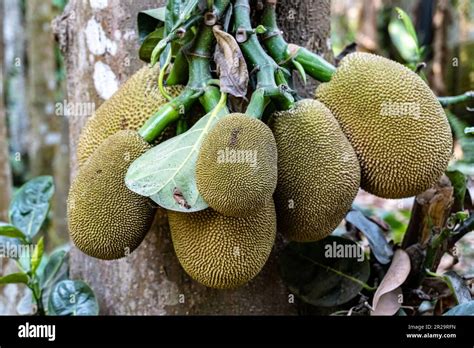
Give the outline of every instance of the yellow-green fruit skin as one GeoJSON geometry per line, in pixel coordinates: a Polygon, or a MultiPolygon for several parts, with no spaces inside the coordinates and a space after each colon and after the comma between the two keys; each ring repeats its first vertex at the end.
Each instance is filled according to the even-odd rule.
{"type": "Polygon", "coordinates": [[[275,139],[269,127],[259,120],[243,114],[231,114],[220,119],[204,140],[201,147],[196,166],[196,179],[198,191],[211,208],[224,215],[235,217],[245,217],[256,213],[268,204],[271,200],[277,184],[277,148],[275,139]]]}
{"type": "MultiPolygon", "coordinates": [[[[80,167],[84,164],[88,158],[102,142],[110,136],[121,130],[138,130],[167,100],[161,95],[158,85],[159,67],[158,63],[154,68],[148,65],[142,68],[129,78],[113,96],[104,102],[88,120],[85,126],[82,130],[77,147],[77,159],[80,167]]],[[[167,88],[167,92],[176,97],[182,90],[183,86],[172,86],[167,88]]]]}
{"type": "Polygon", "coordinates": [[[168,216],[172,239],[175,251],[180,263],[186,272],[195,280],[208,287],[223,289],[238,287],[248,282],[258,274],[265,264],[273,247],[276,233],[276,220],[274,203],[271,201],[256,214],[245,218],[238,218],[225,216],[209,208],[203,211],[192,213],[184,213],[172,211],[168,211],[168,216]]]}
{"type": "Polygon", "coordinates": [[[316,92],[316,97],[328,107],[337,119],[356,152],[361,166],[361,187],[372,194],[386,198],[400,198],[414,196],[431,187],[446,169],[452,153],[452,135],[446,116],[436,97],[422,79],[416,74],[402,65],[379,56],[365,53],[353,53],[344,58],[330,82],[320,85],[316,92]]]}
{"type": "Polygon", "coordinates": [[[278,222],[278,230],[284,234],[290,240],[302,242],[317,241],[332,233],[342,220],[349,209],[358,191],[360,183],[360,168],[354,151],[331,112],[320,102],[307,99],[297,102],[293,109],[275,113],[271,125],[277,142],[278,152],[278,185],[274,196],[275,200],[278,222]]]}
{"type": "Polygon", "coordinates": [[[139,246],[149,229],[154,217],[154,210],[148,199],[130,191],[125,185],[124,180],[129,164],[151,147],[136,132],[127,130],[118,132],[105,140],[96,150],[86,163],[80,169],[70,188],[67,205],[67,213],[71,238],[77,248],[86,254],[93,257],[106,260],[117,259],[126,256],[139,246]]]}

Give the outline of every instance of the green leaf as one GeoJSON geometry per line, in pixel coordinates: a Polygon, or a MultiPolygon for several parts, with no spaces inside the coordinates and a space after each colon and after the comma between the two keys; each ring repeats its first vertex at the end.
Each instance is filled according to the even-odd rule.
{"type": "Polygon", "coordinates": [[[360,246],[352,241],[341,237],[329,236],[317,242],[303,243],[290,242],[283,251],[280,257],[280,271],[283,280],[292,292],[304,301],[316,306],[327,307],[339,305],[347,302],[356,296],[362,288],[367,287],[366,283],[369,277],[370,271],[368,259],[361,260],[356,257],[337,255],[338,250],[346,249],[356,251],[360,246]],[[335,253],[330,254],[331,250],[335,253]]]}
{"type": "Polygon", "coordinates": [[[55,251],[51,254],[47,263],[45,267],[42,275],[40,278],[40,285],[42,289],[53,285],[55,279],[64,263],[67,263],[68,257],[68,253],[65,249],[60,249],[55,251]]]}
{"type": "Polygon", "coordinates": [[[149,34],[155,31],[158,27],[163,27],[165,21],[165,17],[166,7],[161,7],[159,8],[142,11],[138,13],[137,20],[139,36],[140,43],[142,43],[149,34]]]}
{"type": "Polygon", "coordinates": [[[97,300],[92,290],[85,282],[76,280],[66,280],[59,282],[51,293],[48,305],[48,315],[57,315],[64,316],[68,315],[79,316],[91,316],[98,315],[99,309],[97,300]]]}
{"type": "Polygon", "coordinates": [[[41,237],[36,245],[31,257],[31,271],[34,275],[42,259],[44,250],[44,241],[43,237],[41,237]]]}
{"type": "Polygon", "coordinates": [[[28,279],[29,281],[27,274],[22,272],[18,272],[20,273],[14,273],[1,277],[0,278],[0,284],[8,284],[19,283],[28,284],[28,279]]]}
{"type": "Polygon", "coordinates": [[[419,47],[418,38],[413,24],[410,18],[407,13],[397,6],[395,9],[398,15],[398,17],[402,22],[406,30],[411,37],[414,41],[417,47],[419,47]]]}
{"type": "Polygon", "coordinates": [[[408,63],[412,63],[415,66],[421,59],[419,50],[416,42],[409,33],[406,29],[402,22],[397,18],[393,18],[390,22],[388,27],[388,31],[393,44],[397,49],[402,58],[408,63]]]}
{"type": "Polygon", "coordinates": [[[459,171],[455,170],[453,171],[446,171],[446,174],[451,182],[454,190],[454,201],[453,208],[455,212],[462,211],[464,208],[464,201],[467,188],[467,180],[464,174],[459,171]]]}
{"type": "Polygon", "coordinates": [[[0,236],[11,238],[16,238],[22,241],[22,242],[26,242],[26,236],[19,229],[12,225],[1,222],[0,223],[0,236]]]}
{"type": "Polygon", "coordinates": [[[450,309],[450,310],[443,314],[443,316],[474,316],[474,301],[471,301],[466,303],[460,304],[450,309]]]}
{"type": "Polygon", "coordinates": [[[444,273],[443,276],[444,279],[453,293],[455,297],[458,304],[461,304],[470,302],[472,298],[469,288],[466,284],[463,278],[458,275],[455,271],[450,270],[444,273]]]}
{"type": "Polygon", "coordinates": [[[156,46],[163,38],[163,32],[164,28],[160,27],[154,31],[149,34],[143,41],[143,42],[140,47],[139,52],[139,58],[143,61],[149,63],[151,60],[152,53],[156,46]]]}
{"type": "Polygon", "coordinates": [[[132,163],[128,170],[125,180],[127,187],[131,190],[143,196],[149,197],[160,206],[170,210],[185,212],[194,212],[206,209],[208,206],[199,193],[197,189],[195,174],[195,168],[199,150],[203,140],[219,119],[226,114],[225,109],[209,113],[201,118],[193,127],[186,132],[162,143],[151,149],[132,163]]]}
{"type": "Polygon", "coordinates": [[[10,217],[10,222],[23,232],[30,240],[38,233],[48,213],[50,205],[50,200],[54,193],[54,186],[52,176],[41,176],[31,180],[21,187],[16,193],[10,205],[10,209],[9,213],[10,217]]]}
{"type": "Polygon", "coordinates": [[[346,221],[353,225],[366,236],[369,242],[372,251],[374,255],[381,264],[388,264],[390,261],[393,254],[393,251],[386,240],[382,230],[378,225],[369,219],[361,212],[356,210],[351,210],[346,216],[346,221]]]}

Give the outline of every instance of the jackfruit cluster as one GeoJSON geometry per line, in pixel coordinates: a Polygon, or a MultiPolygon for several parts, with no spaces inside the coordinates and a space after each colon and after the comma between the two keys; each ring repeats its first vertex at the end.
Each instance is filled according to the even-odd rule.
{"type": "MultiPolygon", "coordinates": [[[[102,142],[110,136],[121,130],[138,130],[167,100],[162,96],[157,83],[159,75],[159,63],[153,67],[149,65],[142,68],[126,81],[116,93],[109,99],[104,102],[88,120],[81,133],[77,147],[77,158],[79,166],[83,165],[89,157],[102,142]]],[[[183,89],[183,86],[169,86],[166,91],[172,96],[178,96],[183,89]]]]}
{"type": "Polygon", "coordinates": [[[101,259],[110,260],[125,257],[139,246],[151,226],[155,211],[148,198],[138,195],[127,188],[125,184],[125,176],[130,164],[150,148],[149,144],[142,139],[135,131],[125,130],[116,133],[103,141],[86,162],[80,169],[70,188],[67,204],[67,214],[71,239],[78,249],[90,256],[101,259]]]}
{"type": "Polygon", "coordinates": [[[344,58],[330,82],[320,85],[316,92],[316,97],[329,108],[336,118],[356,152],[361,168],[361,187],[372,194],[386,198],[402,198],[416,195],[431,187],[438,180],[445,170],[451,157],[453,144],[451,130],[445,114],[435,95],[423,80],[415,73],[398,63],[376,55],[365,53],[353,53],[344,58]]]}
{"type": "Polygon", "coordinates": [[[246,217],[267,206],[271,200],[277,184],[277,146],[271,130],[261,121],[243,114],[230,114],[219,121],[204,140],[201,146],[196,166],[196,178],[198,190],[206,202],[215,210],[223,215],[235,217],[246,217]]]}
{"type": "Polygon", "coordinates": [[[319,101],[307,99],[297,102],[294,108],[287,111],[276,112],[273,116],[271,127],[276,138],[278,150],[278,185],[274,196],[276,206],[278,222],[278,229],[291,240],[298,241],[317,241],[332,233],[342,220],[349,209],[358,191],[360,183],[360,168],[354,151],[331,112],[319,101]]]}

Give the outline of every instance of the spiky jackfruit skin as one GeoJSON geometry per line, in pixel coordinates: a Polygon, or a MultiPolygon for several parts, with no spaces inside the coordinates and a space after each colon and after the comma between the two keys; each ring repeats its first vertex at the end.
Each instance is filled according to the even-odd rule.
{"type": "MultiPolygon", "coordinates": [[[[143,67],[127,80],[121,88],[109,99],[104,102],[88,120],[85,126],[82,130],[77,148],[77,159],[80,167],[84,164],[88,158],[102,142],[110,136],[121,130],[138,130],[167,100],[161,95],[158,85],[159,67],[158,63],[155,67],[147,66],[143,67]]],[[[171,86],[166,88],[170,95],[175,96],[179,95],[183,88],[182,86],[171,86]]]]}
{"type": "Polygon", "coordinates": [[[180,263],[186,272],[195,280],[208,287],[223,289],[238,287],[248,282],[258,274],[265,264],[273,247],[276,233],[276,220],[274,203],[270,200],[269,204],[254,215],[244,218],[229,217],[218,213],[210,208],[196,213],[184,213],[172,211],[168,211],[168,216],[172,239],[175,251],[180,263]]]}
{"type": "Polygon", "coordinates": [[[148,199],[131,191],[125,186],[124,179],[129,165],[151,147],[135,131],[125,130],[114,134],[108,138],[101,144],[80,169],[70,188],[67,205],[67,213],[71,238],[75,245],[83,252],[93,257],[106,260],[116,259],[126,256],[139,246],[149,229],[154,217],[154,210],[148,199]]]}
{"type": "Polygon", "coordinates": [[[361,185],[364,190],[383,198],[402,198],[416,195],[431,187],[445,171],[452,153],[452,136],[448,121],[440,104],[431,90],[419,76],[402,65],[379,56],[365,53],[353,53],[344,58],[330,82],[320,85],[316,92],[316,97],[328,107],[337,119],[356,152],[361,166],[362,176],[361,185]]]}
{"type": "Polygon", "coordinates": [[[243,114],[235,113],[222,118],[209,133],[202,143],[196,166],[196,178],[198,190],[210,207],[223,215],[237,217],[244,217],[254,214],[267,205],[271,200],[277,184],[277,149],[274,137],[269,127],[259,120],[243,114]]]}
{"type": "Polygon", "coordinates": [[[331,112],[320,102],[307,99],[297,102],[293,109],[273,114],[271,126],[277,142],[278,152],[278,185],[274,196],[278,220],[278,230],[292,240],[302,242],[316,241],[322,239],[331,233],[342,220],[349,209],[358,191],[360,180],[360,169],[356,155],[331,112]]]}

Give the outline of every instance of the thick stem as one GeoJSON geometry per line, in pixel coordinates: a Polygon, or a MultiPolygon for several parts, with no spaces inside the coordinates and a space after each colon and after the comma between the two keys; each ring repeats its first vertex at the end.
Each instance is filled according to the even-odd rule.
{"type": "MultiPolygon", "coordinates": [[[[189,64],[189,81],[184,91],[177,97],[161,107],[143,126],[138,133],[148,142],[153,142],[164,130],[168,125],[178,120],[182,114],[189,110],[190,107],[200,98],[203,105],[208,113],[217,103],[219,99],[214,88],[208,86],[208,81],[212,79],[209,67],[214,40],[214,36],[211,27],[201,23],[197,34],[190,49],[186,53],[189,64]]],[[[214,14],[219,18],[223,13],[231,0],[216,0],[214,6],[214,14]]]]}
{"type": "Polygon", "coordinates": [[[336,70],[334,66],[318,55],[310,51],[303,47],[287,43],[283,37],[281,32],[278,27],[276,17],[276,4],[272,2],[267,1],[262,19],[262,24],[266,27],[267,31],[264,37],[264,44],[269,53],[276,61],[280,65],[288,68],[295,69],[295,67],[292,63],[293,60],[301,64],[306,72],[314,78],[322,82],[328,82],[336,70]]]}
{"type": "Polygon", "coordinates": [[[456,96],[452,96],[438,97],[438,100],[443,107],[448,107],[448,106],[456,104],[465,102],[470,100],[474,100],[474,91],[468,91],[461,95],[456,96]]]}
{"type": "Polygon", "coordinates": [[[235,24],[239,32],[243,33],[244,38],[240,40],[240,46],[245,57],[252,71],[257,71],[257,85],[256,89],[263,89],[266,96],[270,96],[283,109],[289,109],[295,104],[292,96],[286,91],[288,86],[281,88],[276,84],[275,75],[279,67],[271,57],[265,52],[252,28],[250,18],[250,8],[248,0],[236,0],[234,7],[235,24]]]}
{"type": "Polygon", "coordinates": [[[265,97],[265,91],[262,89],[257,89],[252,95],[251,99],[246,111],[246,114],[252,117],[254,117],[258,119],[261,119],[263,115],[265,109],[267,105],[269,100],[268,99],[270,98],[265,97]]]}

